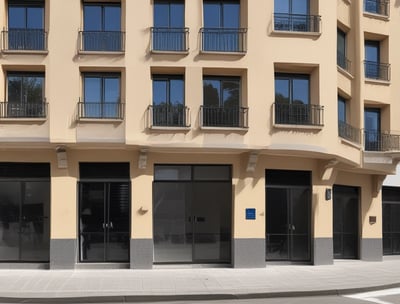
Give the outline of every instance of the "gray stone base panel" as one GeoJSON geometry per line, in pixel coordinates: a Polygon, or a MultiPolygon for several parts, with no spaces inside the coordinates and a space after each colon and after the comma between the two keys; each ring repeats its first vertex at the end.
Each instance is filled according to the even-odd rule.
{"type": "Polygon", "coordinates": [[[131,239],[130,244],[130,268],[135,269],[151,269],[153,265],[153,239],[131,239]]]}
{"type": "Polygon", "coordinates": [[[333,239],[331,238],[315,238],[313,241],[313,264],[316,265],[329,265],[333,264],[333,239]]]}
{"type": "Polygon", "coordinates": [[[74,269],[77,261],[77,239],[50,239],[50,269],[74,269]]]}
{"type": "Polygon", "coordinates": [[[374,238],[362,238],[360,241],[360,259],[366,261],[382,261],[383,254],[382,239],[374,238]]]}
{"type": "Polygon", "coordinates": [[[128,269],[130,268],[130,264],[128,263],[94,263],[88,262],[90,263],[78,263],[75,265],[75,269],[80,269],[89,270],[94,269],[92,270],[101,269],[128,269]]]}
{"type": "Polygon", "coordinates": [[[262,268],[266,266],[266,262],[265,239],[253,238],[237,238],[232,240],[232,266],[235,268],[262,268]]]}
{"type": "Polygon", "coordinates": [[[49,269],[49,264],[47,263],[27,263],[23,262],[19,263],[7,262],[3,262],[5,263],[0,263],[0,269],[49,269]]]}

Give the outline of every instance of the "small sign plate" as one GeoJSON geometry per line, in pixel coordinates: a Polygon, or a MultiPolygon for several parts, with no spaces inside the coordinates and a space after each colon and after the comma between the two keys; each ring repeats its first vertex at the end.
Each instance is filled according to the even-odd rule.
{"type": "Polygon", "coordinates": [[[254,208],[246,208],[245,211],[246,216],[246,220],[255,220],[256,218],[256,209],[254,208]]]}

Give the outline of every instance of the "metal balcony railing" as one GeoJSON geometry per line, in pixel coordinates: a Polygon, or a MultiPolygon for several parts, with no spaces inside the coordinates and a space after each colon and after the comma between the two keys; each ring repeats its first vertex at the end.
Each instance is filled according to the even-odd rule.
{"type": "Polygon", "coordinates": [[[125,52],[125,32],[117,31],[79,31],[79,40],[80,44],[79,47],[79,51],[83,51],[110,52],[125,52]]]}
{"type": "Polygon", "coordinates": [[[1,118],[47,118],[47,112],[48,104],[45,102],[28,102],[24,103],[16,102],[0,102],[0,112],[1,118]]]}
{"type": "Polygon", "coordinates": [[[388,0],[364,0],[364,11],[370,13],[376,14],[384,16],[389,16],[390,1],[388,0]]]}
{"type": "Polygon", "coordinates": [[[189,28],[173,28],[151,27],[151,51],[170,52],[187,52],[189,49],[188,43],[189,33],[189,28]]]}
{"type": "Polygon", "coordinates": [[[317,15],[288,14],[282,13],[274,13],[274,31],[282,31],[305,32],[312,32],[319,33],[320,31],[321,16],[317,15]]]}
{"type": "Polygon", "coordinates": [[[149,127],[190,127],[190,113],[189,108],[183,105],[150,105],[148,108],[148,115],[149,127]]]}
{"type": "Polygon", "coordinates": [[[337,52],[337,65],[343,69],[344,70],[348,72],[352,71],[351,70],[351,61],[345,56],[346,55],[340,52],[337,52]]]}
{"type": "Polygon", "coordinates": [[[374,131],[370,131],[364,130],[364,142],[366,151],[376,151],[380,152],[389,151],[400,151],[400,135],[396,135],[388,133],[382,133],[374,131]]]}
{"type": "Polygon", "coordinates": [[[42,29],[9,29],[2,31],[3,46],[3,50],[9,51],[7,50],[24,51],[47,51],[47,32],[42,29]]]}
{"type": "Polygon", "coordinates": [[[201,106],[200,111],[200,121],[203,127],[223,127],[244,128],[248,128],[248,107],[221,107],[205,106],[201,106]]]}
{"type": "Polygon", "coordinates": [[[125,104],[118,102],[119,103],[111,102],[78,102],[78,119],[115,119],[124,120],[124,114],[125,104]]]}
{"type": "Polygon", "coordinates": [[[324,126],[324,107],[319,105],[307,104],[294,104],[274,103],[275,124],[301,125],[320,126],[324,126]]]}
{"type": "Polygon", "coordinates": [[[245,53],[247,50],[247,28],[200,28],[201,44],[201,50],[205,52],[226,52],[245,53]]]}
{"type": "Polygon", "coordinates": [[[365,75],[366,78],[380,80],[386,81],[390,81],[390,64],[374,62],[372,61],[364,61],[365,75]]]}
{"type": "Polygon", "coordinates": [[[342,121],[338,121],[338,132],[340,137],[347,140],[357,144],[359,144],[361,143],[360,138],[360,129],[354,127],[342,121]]]}

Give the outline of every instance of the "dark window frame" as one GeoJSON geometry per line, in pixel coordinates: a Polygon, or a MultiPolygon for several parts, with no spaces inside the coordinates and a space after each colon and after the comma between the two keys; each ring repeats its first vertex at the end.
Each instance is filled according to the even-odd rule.
{"type": "MultiPolygon", "coordinates": [[[[223,81],[238,81],[238,107],[243,107],[242,100],[242,77],[240,76],[225,76],[207,75],[203,75],[203,92],[204,92],[204,81],[207,80],[219,81],[220,83],[220,88],[219,86],[220,91],[218,92],[219,98],[218,106],[221,107],[225,107],[225,105],[223,101],[223,95],[222,93],[223,87],[222,85],[223,81]]],[[[204,99],[205,97],[203,93],[203,106],[210,106],[205,103],[206,100],[204,99]]]]}

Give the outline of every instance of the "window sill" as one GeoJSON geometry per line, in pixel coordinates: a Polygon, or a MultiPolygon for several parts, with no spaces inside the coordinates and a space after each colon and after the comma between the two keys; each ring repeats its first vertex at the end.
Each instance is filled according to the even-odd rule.
{"type": "Polygon", "coordinates": [[[337,68],[338,72],[339,72],[343,75],[351,80],[355,79],[354,78],[354,76],[348,71],[339,66],[337,66],[337,68]]]}
{"type": "Polygon", "coordinates": [[[200,126],[200,129],[206,131],[223,131],[244,132],[248,132],[248,128],[240,127],[218,127],[204,126],[200,126]]]}
{"type": "Polygon", "coordinates": [[[324,126],[325,125],[304,125],[286,124],[275,124],[274,122],[273,126],[274,128],[285,129],[290,129],[309,130],[322,130],[324,126]]]}
{"type": "Polygon", "coordinates": [[[390,20],[389,16],[385,15],[375,14],[376,13],[366,12],[364,10],[363,15],[365,17],[376,19],[378,19],[384,21],[388,21],[390,20]]]}
{"type": "Polygon", "coordinates": [[[183,127],[175,126],[152,126],[148,128],[153,131],[179,131],[186,132],[190,130],[191,130],[191,126],[181,126],[183,127]]]}
{"type": "Polygon", "coordinates": [[[125,120],[124,119],[112,118],[77,118],[78,123],[79,122],[86,123],[121,123],[125,120]]]}
{"type": "Polygon", "coordinates": [[[312,37],[317,38],[323,33],[319,32],[306,32],[292,31],[288,31],[272,30],[271,35],[276,36],[295,36],[308,38],[312,37]]]}
{"type": "Polygon", "coordinates": [[[374,79],[370,78],[365,78],[365,83],[369,84],[382,85],[388,86],[392,83],[390,81],[374,79]]]}
{"type": "Polygon", "coordinates": [[[347,139],[343,138],[339,136],[341,143],[348,145],[361,150],[362,147],[361,144],[353,142],[347,139]]]}
{"type": "Polygon", "coordinates": [[[150,52],[151,54],[160,55],[180,55],[185,56],[189,54],[189,50],[180,51],[162,50],[151,50],[150,52]]]}
{"type": "Polygon", "coordinates": [[[84,51],[80,50],[79,52],[78,50],[78,54],[83,55],[113,55],[120,56],[125,54],[125,51],[84,51]]]}
{"type": "Polygon", "coordinates": [[[223,51],[208,51],[200,50],[200,54],[209,55],[207,54],[214,55],[223,55],[240,56],[245,56],[247,52],[246,51],[242,52],[237,52],[231,51],[233,52],[223,51]]]}
{"type": "Polygon", "coordinates": [[[5,54],[21,54],[26,55],[24,54],[35,55],[46,55],[50,52],[47,50],[4,50],[3,48],[2,53],[5,54]]]}
{"type": "Polygon", "coordinates": [[[47,119],[46,117],[42,118],[43,117],[33,118],[35,117],[29,118],[30,117],[24,118],[11,117],[7,117],[5,118],[0,118],[0,121],[3,122],[22,123],[20,122],[33,123],[42,123],[47,121],[47,119]]]}

